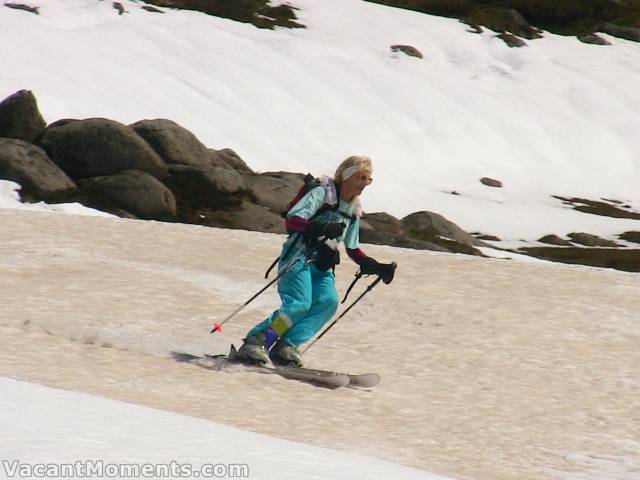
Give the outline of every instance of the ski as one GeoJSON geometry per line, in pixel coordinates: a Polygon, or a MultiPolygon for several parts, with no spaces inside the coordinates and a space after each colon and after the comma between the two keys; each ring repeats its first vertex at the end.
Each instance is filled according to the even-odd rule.
{"type": "Polygon", "coordinates": [[[304,382],[323,387],[334,389],[343,387],[362,388],[374,388],[380,381],[380,377],[375,373],[363,374],[349,374],[299,367],[272,366],[241,363],[233,360],[229,355],[209,355],[199,356],[186,353],[172,352],[173,356],[177,361],[189,363],[205,368],[215,370],[225,370],[235,367],[248,371],[269,374],[276,374],[285,378],[304,382]]]}
{"type": "MultiPolygon", "coordinates": [[[[330,383],[339,386],[346,386],[364,388],[372,388],[376,386],[380,383],[380,376],[374,373],[362,374],[348,374],[330,371],[306,368],[302,367],[268,366],[262,366],[259,368],[266,368],[286,378],[296,379],[312,381],[316,380],[320,383],[330,383]],[[345,375],[348,379],[347,385],[342,385],[345,375]]],[[[229,355],[222,356],[228,363],[238,364],[229,355]]],[[[212,358],[220,358],[217,356],[204,355],[205,357],[212,358]]],[[[232,349],[231,353],[236,350],[232,349]]]]}

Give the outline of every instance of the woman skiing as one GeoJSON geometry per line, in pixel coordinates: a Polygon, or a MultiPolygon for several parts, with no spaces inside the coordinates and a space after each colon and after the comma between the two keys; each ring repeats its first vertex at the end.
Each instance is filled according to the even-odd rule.
{"type": "Polygon", "coordinates": [[[363,156],[350,156],[339,165],[333,179],[324,176],[290,208],[286,215],[286,226],[289,236],[283,247],[278,269],[292,268],[278,281],[278,291],[282,302],[281,306],[266,319],[250,330],[236,354],[236,360],[255,363],[267,363],[269,359],[276,365],[303,366],[298,346],[312,338],[335,313],[339,303],[333,270],[339,262],[338,242],[343,242],[349,257],[359,265],[362,273],[379,275],[387,283],[392,281],[396,265],[379,263],[359,249],[359,228],[362,211],[359,198],[364,189],[372,182],[372,164],[370,158],[363,156]]]}

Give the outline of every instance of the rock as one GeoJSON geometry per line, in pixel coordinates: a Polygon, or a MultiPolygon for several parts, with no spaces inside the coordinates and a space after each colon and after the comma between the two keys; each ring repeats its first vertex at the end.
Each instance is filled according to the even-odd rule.
{"type": "Polygon", "coordinates": [[[73,179],[113,175],[121,171],[133,169],[144,171],[158,178],[164,178],[168,171],[167,166],[148,144],[133,129],[112,120],[97,118],[82,120],[66,120],[50,125],[38,141],[53,161],[73,179]]]}
{"type": "Polygon", "coordinates": [[[446,230],[451,231],[456,230],[456,226],[439,215],[428,212],[417,212],[400,221],[384,211],[378,213],[366,214],[361,218],[360,240],[364,243],[368,243],[415,249],[454,253],[462,253],[482,256],[481,252],[469,245],[473,242],[487,246],[483,242],[477,241],[468,234],[460,229],[455,235],[441,234],[444,229],[439,227],[448,223],[446,230]],[[458,240],[464,238],[464,243],[458,240]],[[454,235],[457,239],[451,239],[454,235]]]}
{"type": "Polygon", "coordinates": [[[402,219],[401,222],[404,229],[411,238],[430,241],[434,237],[443,237],[468,246],[477,246],[488,247],[489,245],[477,239],[463,230],[454,223],[448,220],[441,215],[436,213],[425,211],[413,213],[402,219]]]}
{"type": "Polygon", "coordinates": [[[418,240],[392,234],[384,231],[368,230],[360,230],[360,242],[366,244],[385,245],[389,245],[402,248],[409,248],[421,250],[438,251],[438,252],[453,253],[449,249],[434,243],[422,240],[418,240]]]}
{"type": "Polygon", "coordinates": [[[494,235],[485,234],[481,233],[473,233],[472,235],[479,240],[486,241],[498,242],[502,240],[498,237],[494,235]]]}
{"type": "Polygon", "coordinates": [[[489,246],[483,242],[476,239],[440,215],[429,212],[417,212],[399,220],[385,212],[364,214],[361,220],[360,238],[362,242],[408,248],[454,253],[461,253],[482,256],[481,252],[472,246],[489,246]]]}
{"type": "Polygon", "coordinates": [[[141,9],[154,13],[165,13],[164,11],[154,7],[146,5],[140,7],[143,8],[141,9]]]}
{"type": "Polygon", "coordinates": [[[43,132],[46,127],[46,123],[38,109],[36,98],[30,90],[20,90],[0,102],[0,137],[17,139],[32,142],[43,132]]]}
{"type": "Polygon", "coordinates": [[[212,167],[202,171],[204,174],[214,187],[216,191],[226,195],[239,193],[246,189],[246,185],[243,177],[239,173],[234,170],[220,167],[212,167]]]}
{"type": "Polygon", "coordinates": [[[488,177],[484,177],[480,179],[480,182],[485,185],[488,186],[496,188],[502,188],[503,186],[502,182],[488,177]]]}
{"type": "Polygon", "coordinates": [[[15,3],[11,3],[7,2],[8,3],[4,3],[4,6],[14,9],[24,10],[25,11],[36,14],[39,14],[39,7],[36,7],[24,4],[15,3]]]}
{"type": "Polygon", "coordinates": [[[236,208],[228,210],[217,210],[203,209],[196,212],[197,222],[209,226],[275,233],[285,234],[285,227],[283,219],[266,208],[243,199],[236,208]]]}
{"type": "Polygon", "coordinates": [[[119,2],[112,2],[112,6],[117,12],[118,10],[118,14],[121,15],[125,13],[129,13],[124,9],[124,6],[119,2]]]}
{"type": "Polygon", "coordinates": [[[548,235],[546,235],[537,240],[539,242],[558,246],[572,246],[572,243],[559,237],[559,236],[552,234],[548,235]]]}
{"type": "Polygon", "coordinates": [[[589,248],[567,247],[563,248],[553,247],[529,247],[520,249],[519,248],[518,252],[551,261],[564,263],[586,265],[598,267],[609,268],[631,272],[640,272],[640,250],[629,250],[606,248],[589,248]]]}
{"type": "Polygon", "coordinates": [[[630,208],[630,205],[626,204],[624,201],[615,199],[603,198],[601,196],[601,200],[602,200],[611,204],[612,204],[625,207],[626,208],[630,208]]]}
{"type": "Polygon", "coordinates": [[[72,119],[66,118],[64,119],[60,119],[55,121],[47,126],[48,129],[52,129],[54,128],[63,126],[71,123],[81,121],[77,119],[72,119]]]}
{"type": "Polygon", "coordinates": [[[405,53],[406,55],[416,57],[421,59],[423,58],[423,54],[416,48],[412,46],[408,45],[393,45],[390,47],[392,52],[397,52],[399,51],[405,53]]]}
{"type": "Polygon", "coordinates": [[[11,180],[21,185],[21,194],[23,199],[32,200],[56,201],[64,199],[76,189],[75,185],[60,168],[55,165],[41,148],[21,140],[4,138],[0,138],[0,179],[11,180]]]}
{"type": "MultiPolygon", "coordinates": [[[[169,165],[170,176],[163,181],[175,195],[178,209],[177,215],[179,220],[186,223],[208,224],[199,217],[201,210],[212,211],[226,211],[238,208],[245,195],[245,183],[243,177],[236,171],[221,167],[198,168],[181,165],[169,165]]],[[[214,226],[228,226],[225,225],[214,224],[214,226]]],[[[207,212],[206,217],[212,217],[207,212]]]]}
{"type": "Polygon", "coordinates": [[[507,31],[517,36],[531,40],[542,38],[541,30],[531,26],[523,16],[515,9],[505,9],[503,14],[503,19],[506,26],[508,26],[507,31]]]}
{"type": "Polygon", "coordinates": [[[640,232],[636,231],[629,231],[623,233],[617,236],[621,239],[621,240],[634,243],[639,243],[640,245],[640,232]]]}
{"type": "Polygon", "coordinates": [[[589,44],[607,46],[612,44],[609,41],[600,36],[596,34],[589,34],[585,35],[580,35],[577,37],[579,41],[589,44]]]}
{"type": "Polygon", "coordinates": [[[394,235],[401,235],[404,233],[401,221],[393,216],[385,212],[375,212],[377,213],[364,214],[361,220],[361,229],[366,224],[368,228],[364,229],[371,229],[377,232],[382,232],[394,235]]]}
{"type": "MultiPolygon", "coordinates": [[[[498,8],[493,8],[492,7],[475,9],[463,19],[463,22],[472,25],[482,25],[496,32],[507,35],[520,37],[532,40],[542,37],[540,30],[530,25],[520,12],[514,9],[498,8]]],[[[509,46],[524,46],[527,44],[519,39],[517,40],[523,44],[509,46]]],[[[510,39],[509,41],[518,42],[510,39]]]]}
{"type": "Polygon", "coordinates": [[[603,32],[616,37],[636,42],[640,42],[640,28],[628,27],[620,26],[609,23],[606,23],[599,29],[603,32]]]}
{"type": "Polygon", "coordinates": [[[221,166],[235,169],[236,170],[246,172],[252,172],[252,171],[235,151],[229,148],[225,148],[220,150],[208,149],[209,153],[209,160],[213,166],[221,166]]]}
{"type": "Polygon", "coordinates": [[[604,239],[595,235],[590,234],[586,233],[579,232],[577,233],[571,233],[567,235],[573,242],[583,245],[591,247],[619,247],[620,245],[613,241],[604,239]]]}
{"type": "Polygon", "coordinates": [[[285,211],[304,183],[304,175],[296,173],[282,172],[268,172],[258,175],[245,175],[245,179],[252,195],[255,199],[256,203],[267,208],[272,212],[278,215],[285,211]]]}
{"type": "Polygon", "coordinates": [[[518,48],[527,46],[527,43],[523,40],[519,38],[514,35],[507,33],[503,33],[496,36],[504,41],[510,48],[518,48]]]}
{"type": "Polygon", "coordinates": [[[137,170],[127,170],[114,175],[97,177],[81,180],[78,183],[83,195],[89,198],[90,206],[110,211],[109,204],[112,204],[142,219],[169,220],[176,215],[176,201],[172,192],[158,180],[148,173],[137,170]]]}
{"type": "Polygon", "coordinates": [[[228,168],[218,167],[193,167],[182,165],[170,165],[169,170],[170,174],[173,179],[173,184],[178,186],[179,190],[184,194],[195,196],[202,195],[208,195],[215,196],[236,194],[246,189],[246,185],[243,177],[237,172],[228,168]]]}
{"type": "Polygon", "coordinates": [[[586,213],[615,218],[627,218],[629,219],[640,220],[640,213],[630,210],[630,205],[622,205],[622,202],[608,200],[604,202],[600,201],[573,197],[563,197],[554,195],[551,197],[561,200],[563,204],[572,206],[575,210],[586,213]]]}
{"type": "Polygon", "coordinates": [[[202,144],[193,133],[170,120],[164,119],[156,119],[152,120],[142,120],[130,125],[135,132],[148,142],[156,153],[168,164],[173,164],[200,167],[207,167],[212,166],[209,149],[202,144]]]}
{"type": "MultiPolygon", "coordinates": [[[[468,24],[469,28],[466,31],[470,33],[479,34],[483,33],[483,31],[484,31],[482,27],[476,24],[468,24]]],[[[464,23],[465,23],[462,19],[461,21],[464,23]]]]}
{"type": "Polygon", "coordinates": [[[194,10],[218,17],[228,18],[237,21],[250,23],[260,28],[267,28],[272,29],[278,26],[289,28],[306,28],[296,21],[295,11],[299,9],[288,2],[272,2],[265,0],[145,0],[146,3],[161,7],[176,9],[194,10]]]}

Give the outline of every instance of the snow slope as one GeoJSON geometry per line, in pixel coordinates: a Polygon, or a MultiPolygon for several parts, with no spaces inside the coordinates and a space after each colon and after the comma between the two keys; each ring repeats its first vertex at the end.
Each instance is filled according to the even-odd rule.
{"type": "Polygon", "coordinates": [[[289,170],[330,174],[341,159],[352,153],[368,154],[375,160],[375,181],[366,194],[366,209],[402,216],[421,209],[439,212],[466,229],[500,236],[507,246],[522,239],[533,241],[545,234],[584,231],[609,237],[637,227],[637,221],[611,219],[571,211],[550,195],[615,199],[640,211],[640,160],[636,137],[640,124],[640,45],[610,37],[611,48],[583,44],[572,38],[548,34],[523,49],[510,49],[490,32],[478,35],[465,32],[466,26],[452,19],[434,17],[354,0],[291,0],[307,29],[269,31],[195,12],[171,11],[159,15],[141,10],[139,2],[123,1],[129,13],[119,16],[109,3],[95,0],[46,0],[39,16],[6,8],[0,9],[5,34],[0,49],[4,64],[0,78],[0,97],[25,87],[34,90],[47,120],[104,116],[128,123],[144,118],[169,117],[194,132],[208,147],[232,147],[256,170],[289,170]],[[424,52],[423,60],[390,51],[390,44],[409,43],[424,52]],[[488,188],[477,181],[485,175],[503,181],[503,189],[488,188]]]}
{"type": "MultiPolygon", "coordinates": [[[[267,468],[288,476],[272,446],[298,452],[289,478],[340,478],[337,467],[358,478],[431,478],[430,474],[376,461],[374,456],[461,478],[512,480],[637,480],[640,461],[638,426],[638,284],[634,275],[580,267],[481,259],[366,246],[378,259],[399,261],[397,280],[368,297],[331,340],[319,345],[308,359],[317,366],[365,371],[375,364],[384,381],[373,393],[348,390],[329,392],[276,378],[215,374],[171,361],[169,350],[218,351],[236,341],[278,302],[274,291],[267,292],[218,339],[202,333],[262,285],[261,273],[278,250],[281,236],[106,218],[51,215],[48,211],[101,215],[78,206],[20,205],[12,182],[0,182],[0,287],[4,297],[0,318],[0,375],[137,403],[207,419],[211,422],[6,380],[0,381],[1,451],[30,461],[67,460],[68,448],[78,455],[103,454],[114,461],[161,461],[174,451],[195,465],[213,459],[209,445],[192,439],[194,432],[211,439],[227,456],[218,461],[248,463],[255,478],[271,478],[267,468]],[[367,459],[279,441],[276,437],[368,455],[367,459]],[[220,426],[221,422],[270,435],[261,437],[220,426]],[[180,439],[164,451],[159,439],[180,439]],[[220,444],[223,433],[239,443],[220,444]],[[327,457],[340,459],[334,467],[325,465],[327,457]]],[[[385,210],[399,217],[419,209],[440,212],[467,230],[499,235],[505,246],[551,233],[582,231],[608,236],[639,228],[636,221],[598,217],[571,211],[549,195],[615,198],[640,210],[637,134],[640,126],[640,47],[611,37],[612,47],[603,48],[548,34],[521,50],[510,50],[490,33],[471,35],[461,23],[352,0],[291,0],[307,29],[269,31],[192,12],[148,13],[137,2],[122,0],[129,13],[119,17],[109,2],[94,0],[45,0],[38,16],[0,6],[1,44],[0,99],[24,87],[34,91],[46,120],[103,116],[128,123],[144,118],[169,117],[191,130],[210,148],[232,147],[255,169],[330,173],[344,156],[359,152],[375,159],[375,181],[362,198],[368,211],[385,210]],[[410,43],[425,53],[423,61],[390,51],[390,44],[410,43]],[[477,182],[484,175],[504,181],[504,189],[491,189],[477,182]]],[[[338,285],[343,293],[354,266],[340,265],[338,285]]]]}

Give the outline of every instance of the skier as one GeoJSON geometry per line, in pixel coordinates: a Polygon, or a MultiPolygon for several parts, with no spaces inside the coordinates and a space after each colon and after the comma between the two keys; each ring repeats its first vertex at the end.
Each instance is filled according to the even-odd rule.
{"type": "Polygon", "coordinates": [[[339,165],[333,178],[323,177],[286,212],[286,228],[290,235],[284,244],[279,262],[279,269],[285,268],[292,260],[296,264],[278,281],[278,291],[283,304],[267,318],[250,330],[236,354],[236,359],[253,363],[265,364],[270,359],[275,365],[302,366],[302,361],[298,346],[312,338],[335,313],[339,303],[333,270],[340,260],[337,244],[343,242],[349,257],[359,265],[361,273],[379,275],[387,284],[392,281],[396,265],[380,263],[365,254],[359,247],[359,228],[362,211],[359,197],[372,180],[372,162],[367,156],[350,156],[339,165]]]}

